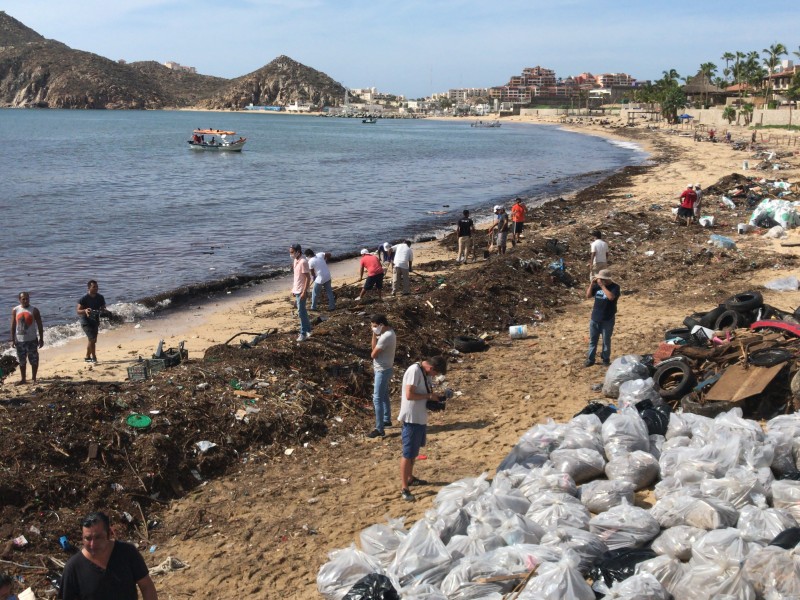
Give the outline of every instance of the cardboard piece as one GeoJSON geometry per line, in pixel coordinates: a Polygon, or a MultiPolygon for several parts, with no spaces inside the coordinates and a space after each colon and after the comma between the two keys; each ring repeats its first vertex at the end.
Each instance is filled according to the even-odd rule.
{"type": "Polygon", "coordinates": [[[771,367],[746,366],[741,364],[735,364],[726,369],[720,378],[705,395],[705,401],[724,401],[735,402],[762,393],[769,384],[788,363],[782,363],[771,367]]]}

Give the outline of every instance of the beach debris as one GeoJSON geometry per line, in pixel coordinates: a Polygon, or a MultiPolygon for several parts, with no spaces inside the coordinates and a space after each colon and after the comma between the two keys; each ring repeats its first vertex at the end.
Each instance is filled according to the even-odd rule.
{"type": "Polygon", "coordinates": [[[217,444],[206,440],[202,440],[204,441],[199,441],[194,444],[198,449],[200,453],[205,453],[211,449],[217,447],[217,444]]]}

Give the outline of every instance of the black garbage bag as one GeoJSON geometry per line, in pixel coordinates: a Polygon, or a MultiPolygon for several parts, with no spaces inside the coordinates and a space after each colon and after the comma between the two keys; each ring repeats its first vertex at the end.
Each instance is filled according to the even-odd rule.
{"type": "Polygon", "coordinates": [[[649,435],[664,435],[666,434],[670,418],[671,410],[668,404],[653,405],[652,401],[648,399],[638,402],[635,406],[641,417],[647,426],[649,435]]]}
{"type": "Polygon", "coordinates": [[[599,418],[601,422],[605,422],[611,415],[616,413],[616,408],[612,405],[607,405],[600,402],[591,401],[580,411],[573,416],[573,417],[586,414],[595,414],[599,418]]]}
{"type": "Polygon", "coordinates": [[[656,557],[656,553],[651,548],[621,548],[605,552],[600,558],[597,564],[590,569],[589,576],[595,581],[602,579],[609,588],[616,582],[624,580],[634,575],[636,564],[656,557]]]}
{"type": "Polygon", "coordinates": [[[780,480],[787,480],[800,481],[800,471],[791,471],[782,473],[779,477],[780,480]]]}
{"type": "Polygon", "coordinates": [[[761,228],[768,229],[779,225],[779,223],[767,215],[762,215],[756,220],[755,225],[761,228]]]}
{"type": "Polygon", "coordinates": [[[778,534],[768,545],[777,546],[789,550],[795,548],[800,542],[800,527],[793,527],[785,530],[778,534]]]}
{"type": "Polygon", "coordinates": [[[400,600],[400,596],[393,586],[389,578],[384,575],[375,573],[371,573],[360,580],[349,590],[343,600],[400,600]]]}

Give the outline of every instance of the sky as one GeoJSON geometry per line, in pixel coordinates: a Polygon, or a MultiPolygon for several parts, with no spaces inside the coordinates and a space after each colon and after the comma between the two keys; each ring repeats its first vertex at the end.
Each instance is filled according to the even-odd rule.
{"type": "Polygon", "coordinates": [[[688,3],[641,0],[547,0],[392,0],[77,0],[5,0],[0,9],[44,36],[111,59],[173,61],[195,67],[199,73],[229,78],[245,75],[284,55],[323,72],[349,88],[375,87],[382,92],[417,98],[459,87],[489,87],[503,84],[524,68],[538,65],[555,70],[558,77],[591,73],[624,72],[640,80],[661,78],[663,70],[676,69],[681,76],[694,75],[702,62],[713,62],[722,70],[724,52],[761,50],[777,42],[785,44],[796,64],[799,59],[791,53],[800,50],[800,10],[795,0],[772,0],[767,3],[736,0],[698,0],[688,3]]]}

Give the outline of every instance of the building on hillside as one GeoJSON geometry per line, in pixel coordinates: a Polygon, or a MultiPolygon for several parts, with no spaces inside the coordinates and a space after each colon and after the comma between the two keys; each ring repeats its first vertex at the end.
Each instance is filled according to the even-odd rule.
{"type": "Polygon", "coordinates": [[[164,63],[163,62],[163,66],[175,71],[186,72],[191,73],[195,73],[197,72],[195,67],[185,66],[178,63],[174,61],[168,61],[164,63]]]}
{"type": "Polygon", "coordinates": [[[468,99],[480,97],[488,97],[488,88],[458,88],[448,90],[446,97],[453,102],[457,103],[466,102],[468,99]]]}
{"type": "Polygon", "coordinates": [[[609,89],[613,87],[624,86],[628,87],[636,85],[636,79],[624,73],[605,73],[594,76],[594,78],[599,87],[605,89],[609,89]]]}

